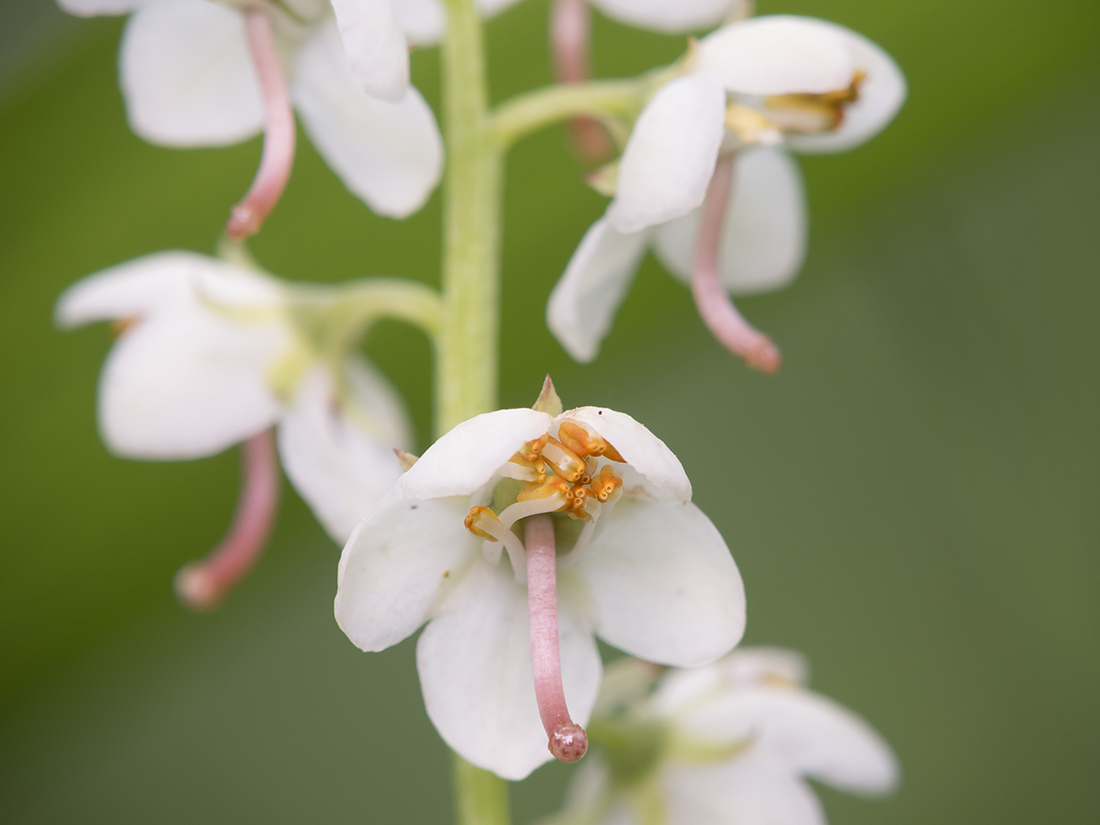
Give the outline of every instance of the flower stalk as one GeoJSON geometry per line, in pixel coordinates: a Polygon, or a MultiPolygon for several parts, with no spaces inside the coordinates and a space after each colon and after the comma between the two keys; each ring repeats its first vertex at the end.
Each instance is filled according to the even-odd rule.
{"type": "MultiPolygon", "coordinates": [[[[481,22],[472,0],[446,0],[448,20],[441,51],[443,115],[447,152],[443,197],[442,319],[437,341],[435,433],[440,436],[461,422],[496,406],[499,344],[499,264],[503,153],[488,131],[488,96],[481,22]]],[[[469,764],[456,754],[453,771],[457,825],[508,825],[510,818],[507,788],[502,778],[469,764]]]]}

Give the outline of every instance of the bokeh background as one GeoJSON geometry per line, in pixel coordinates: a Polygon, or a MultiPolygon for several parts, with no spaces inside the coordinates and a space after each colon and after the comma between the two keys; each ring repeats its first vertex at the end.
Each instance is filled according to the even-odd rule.
{"type": "MultiPolygon", "coordinates": [[[[543,327],[544,301],[582,233],[605,203],[582,184],[560,128],[527,139],[510,156],[507,185],[502,403],[528,406],[549,370],[567,405],[602,404],[633,413],[670,444],[693,477],[697,501],[726,535],[748,585],[750,642],[796,647],[811,657],[814,686],[864,714],[897,747],[905,783],[889,800],[862,801],[822,789],[832,823],[1095,823],[1099,728],[1100,385],[1098,381],[1100,4],[1087,0],[760,1],[760,11],[818,14],[861,31],[894,54],[908,75],[911,97],[895,124],[852,154],[803,159],[813,217],[810,256],[801,278],[786,291],[741,302],[746,313],[783,346],[786,366],[774,379],[750,373],[708,338],[684,289],[648,261],[598,361],[573,365],[543,327]]],[[[338,552],[288,486],[271,549],[254,574],[216,613],[192,616],[173,601],[172,574],[215,544],[235,507],[236,454],[166,465],[114,459],[98,441],[94,421],[95,379],[111,340],[103,326],[61,335],[51,325],[51,305],[64,286],[94,270],[167,247],[211,251],[228,209],[253,177],[260,140],[228,149],[176,151],[146,145],[128,131],[115,76],[120,19],[72,20],[41,0],[24,0],[0,9],[0,461],[0,820],[7,823],[449,822],[448,759],[420,705],[411,641],[383,654],[359,654],[331,619],[338,552]]],[[[406,223],[376,218],[345,191],[304,140],[286,196],[253,246],[262,263],[287,278],[332,281],[377,273],[437,280],[439,198],[406,223]]],[[[494,98],[547,82],[544,0],[527,0],[488,26],[494,98]]],[[[393,324],[380,328],[367,347],[406,392],[424,447],[430,418],[429,347],[419,335],[393,324]]],[[[636,72],[678,55],[684,40],[646,35],[597,19],[595,69],[606,77],[636,72]]],[[[554,810],[570,769],[554,764],[513,791],[517,823],[554,810]]],[[[423,49],[413,57],[415,82],[437,103],[438,53],[423,49]]]]}

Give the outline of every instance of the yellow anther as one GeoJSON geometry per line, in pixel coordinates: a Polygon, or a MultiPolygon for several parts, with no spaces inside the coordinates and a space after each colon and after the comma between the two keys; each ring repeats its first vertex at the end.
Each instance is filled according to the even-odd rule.
{"type": "Polygon", "coordinates": [[[605,466],[601,471],[599,477],[592,484],[592,490],[597,500],[602,503],[606,503],[615,490],[622,486],[623,482],[621,477],[613,470],[609,466],[605,466]]]}
{"type": "Polygon", "coordinates": [[[476,506],[471,508],[464,522],[466,529],[476,536],[494,542],[498,540],[495,536],[483,528],[493,529],[493,523],[499,526],[498,531],[505,529],[496,514],[488,508],[483,506],[476,506]]]}
{"type": "Polygon", "coordinates": [[[516,454],[521,456],[527,461],[532,463],[536,462],[539,458],[543,449],[550,438],[548,434],[528,443],[516,454]]]}
{"type": "Polygon", "coordinates": [[[734,103],[727,106],[725,121],[727,128],[734,133],[746,144],[752,144],[773,145],[782,141],[782,136],[776,124],[754,109],[741,104],[734,103]]]}
{"type": "Polygon", "coordinates": [[[535,484],[528,484],[517,494],[517,502],[523,502],[559,495],[567,499],[571,492],[571,485],[564,478],[553,476],[547,478],[544,482],[535,484]]]}
{"type": "Polygon", "coordinates": [[[868,75],[861,70],[856,72],[848,87],[830,92],[819,94],[793,94],[767,97],[765,103],[773,120],[785,131],[811,133],[830,131],[839,127],[843,119],[846,105],[858,101],[860,87],[868,75]]]}
{"type": "Polygon", "coordinates": [[[542,459],[561,477],[572,483],[577,482],[584,474],[586,469],[584,460],[572,450],[565,446],[558,440],[550,438],[542,450],[542,459]]]}
{"type": "Polygon", "coordinates": [[[137,316],[129,316],[124,318],[115,320],[111,323],[109,328],[112,339],[117,339],[135,326],[139,320],[137,316]]]}
{"type": "Polygon", "coordinates": [[[624,462],[623,458],[613,446],[599,435],[591,432],[583,426],[575,422],[565,421],[560,424],[558,437],[561,444],[578,456],[601,456],[613,461],[624,462]]]}
{"type": "Polygon", "coordinates": [[[517,452],[508,462],[520,468],[518,472],[514,470],[507,473],[508,476],[523,481],[540,483],[546,479],[546,470],[545,463],[541,459],[529,460],[522,452],[517,452]]]}

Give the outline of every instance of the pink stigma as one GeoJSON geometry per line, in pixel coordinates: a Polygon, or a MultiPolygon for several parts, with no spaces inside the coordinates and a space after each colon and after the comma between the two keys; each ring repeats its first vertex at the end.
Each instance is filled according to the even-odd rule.
{"type": "Polygon", "coordinates": [[[205,558],[182,567],[175,579],[175,590],[181,602],[194,609],[208,609],[214,607],[251,569],[263,551],[270,533],[277,510],[279,487],[279,477],[273,430],[267,430],[251,438],[242,445],[243,472],[241,493],[230,530],[219,545],[205,558]]]}
{"type": "Polygon", "coordinates": [[[260,81],[265,111],[265,125],[263,151],[259,168],[249,190],[241,202],[233,208],[225,231],[233,239],[241,241],[258,232],[284,191],[292,167],[295,149],[296,130],[287,87],[280,63],[277,45],[270,18],[263,11],[252,9],[244,12],[247,37],[254,65],[260,81]]]}
{"type": "Polygon", "coordinates": [[[583,757],[587,749],[586,732],[570,718],[565,699],[561,672],[556,593],[556,557],[554,527],[551,516],[543,514],[524,519],[530,628],[535,692],[541,720],[549,740],[548,749],[555,758],[564,762],[574,762],[583,757]]]}
{"type": "Polygon", "coordinates": [[[748,366],[768,374],[777,372],[781,364],[781,354],[770,338],[748,323],[733,303],[721,282],[719,258],[723,224],[733,181],[733,158],[724,158],[719,160],[703,206],[692,279],[692,293],[699,314],[716,339],[732,352],[742,358],[748,366]]]}
{"type": "MultiPolygon", "coordinates": [[[[551,7],[550,31],[551,35],[551,49],[557,81],[566,84],[582,83],[589,78],[588,48],[589,44],[589,13],[586,0],[554,0],[551,7]]],[[[597,163],[611,155],[611,144],[607,133],[598,120],[587,117],[577,117],[570,121],[571,140],[575,152],[586,162],[597,163]]]]}

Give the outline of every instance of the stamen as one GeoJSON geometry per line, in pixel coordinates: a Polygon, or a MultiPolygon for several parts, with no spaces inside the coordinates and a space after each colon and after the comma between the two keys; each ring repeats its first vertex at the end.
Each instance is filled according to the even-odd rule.
{"type": "Polygon", "coordinates": [[[276,516],[279,490],[279,478],[273,430],[268,430],[247,440],[242,446],[243,473],[241,494],[230,530],[220,544],[203,560],[186,565],[176,575],[174,585],[178,598],[186,605],[194,609],[208,609],[214,607],[251,569],[264,549],[276,516]]]}
{"type": "Polygon", "coordinates": [[[542,514],[524,522],[527,563],[527,578],[534,687],[541,720],[549,740],[548,749],[555,758],[564,762],[574,762],[583,757],[587,749],[586,732],[570,718],[565,698],[561,670],[556,592],[556,552],[553,520],[542,514]]]}
{"type": "Polygon", "coordinates": [[[492,510],[483,506],[476,506],[471,509],[464,522],[467,529],[475,535],[491,542],[501,542],[508,553],[518,580],[522,581],[526,574],[525,550],[518,537],[507,527],[503,523],[492,510]]]}
{"type": "Polygon", "coordinates": [[[606,503],[616,491],[621,488],[623,481],[621,477],[609,466],[605,466],[601,471],[598,478],[592,484],[592,489],[595,496],[600,503],[606,503]]]}
{"type": "MultiPolygon", "coordinates": [[[[550,26],[551,48],[557,80],[564,84],[574,84],[586,81],[590,75],[588,61],[589,37],[589,14],[587,0],[557,0],[552,4],[550,26]]],[[[586,117],[577,117],[570,121],[571,140],[575,152],[586,162],[597,163],[611,154],[611,144],[608,134],[597,119],[586,117]]]]}
{"type": "Polygon", "coordinates": [[[732,185],[733,158],[724,158],[719,161],[704,203],[692,282],[692,292],[699,314],[716,339],[732,352],[744,359],[748,366],[768,374],[773,374],[780,368],[781,353],[771,340],[748,323],[737,309],[721,283],[719,269],[719,255],[724,218],[732,185]]]}
{"type": "Polygon", "coordinates": [[[505,527],[510,528],[519,519],[541,514],[556,512],[567,508],[572,497],[572,487],[563,479],[555,477],[548,479],[542,486],[526,488],[520,492],[517,502],[504,509],[498,516],[505,527]]]}
{"type": "Polygon", "coordinates": [[[773,122],[755,110],[742,104],[734,103],[727,106],[725,121],[727,128],[736,134],[744,144],[776,145],[782,142],[783,136],[781,132],[773,122]]]}
{"type": "Polygon", "coordinates": [[[237,240],[243,240],[259,231],[264,221],[282,195],[291,171],[295,148],[296,130],[286,82],[280,65],[278,49],[271,20],[265,12],[255,9],[244,11],[247,36],[253,62],[259,78],[265,106],[265,128],[263,149],[259,168],[249,190],[243,200],[233,208],[226,230],[228,235],[237,240]]]}
{"type": "Polygon", "coordinates": [[[612,445],[600,436],[583,425],[573,421],[564,421],[559,426],[558,438],[564,446],[580,456],[601,456],[613,461],[624,463],[624,459],[612,445]]]}
{"type": "Polygon", "coordinates": [[[576,482],[584,475],[586,467],[584,460],[573,451],[563,445],[560,441],[551,438],[543,449],[542,457],[545,461],[557,475],[572,483],[576,482]]]}

